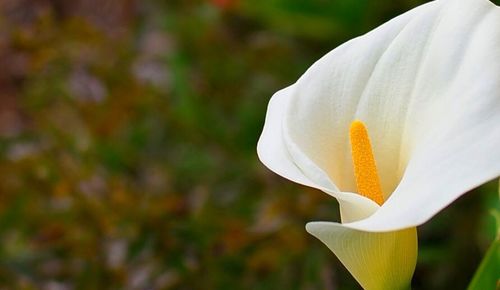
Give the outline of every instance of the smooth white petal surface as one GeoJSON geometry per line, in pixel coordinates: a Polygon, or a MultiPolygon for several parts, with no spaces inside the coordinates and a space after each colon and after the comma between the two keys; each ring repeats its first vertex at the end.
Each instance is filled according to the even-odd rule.
{"type": "Polygon", "coordinates": [[[273,170],[294,181],[319,188],[337,197],[344,197],[343,192],[356,192],[349,145],[348,128],[353,119],[361,119],[366,125],[370,135],[386,202],[370,217],[345,225],[363,231],[390,231],[415,226],[426,221],[465,192],[500,175],[500,8],[485,0],[438,0],[416,8],[396,18],[367,34],[352,40],[334,50],[315,63],[281,98],[278,93],[271,102],[280,102],[280,113],[266,119],[266,127],[270,128],[269,121],[275,123],[274,129],[262,135],[258,149],[262,161],[273,170]],[[305,182],[283,170],[284,164],[301,174],[305,182]],[[263,152],[265,147],[280,153],[282,158],[272,158],[263,152]]]}
{"type": "Polygon", "coordinates": [[[340,192],[338,188],[332,183],[328,177],[318,166],[313,163],[308,163],[309,167],[307,171],[310,177],[307,177],[297,166],[291,157],[282,137],[283,131],[283,118],[287,111],[288,100],[292,93],[293,85],[276,93],[272,98],[269,104],[264,127],[262,135],[258,142],[257,149],[259,159],[271,169],[278,174],[295,182],[308,186],[314,187],[324,191],[337,198],[339,202],[340,206],[341,217],[343,222],[351,222],[365,218],[374,213],[378,207],[376,203],[369,199],[357,194],[348,192],[340,192]]]}
{"type": "Polygon", "coordinates": [[[365,290],[408,290],[416,264],[417,254],[417,237],[416,228],[409,228],[404,230],[386,233],[373,233],[354,230],[337,223],[319,222],[307,223],[306,228],[308,232],[320,239],[339,259],[365,290]]]}
{"type": "Polygon", "coordinates": [[[289,91],[293,89],[289,87],[278,92],[271,98],[266,115],[265,125],[260,139],[259,140],[257,146],[257,152],[260,160],[276,173],[295,182],[308,186],[314,187],[316,185],[306,177],[296,165],[293,160],[289,155],[282,137],[282,122],[285,115],[288,102],[289,91]]]}
{"type": "Polygon", "coordinates": [[[313,181],[304,174],[291,157],[286,147],[282,128],[285,115],[287,111],[290,96],[293,92],[293,85],[276,93],[271,99],[268,106],[264,128],[261,137],[258,142],[257,147],[257,152],[260,160],[269,168],[278,174],[293,181],[304,185],[332,191],[339,191],[337,187],[331,182],[321,169],[317,168],[315,164],[311,162],[308,172],[317,178],[313,181]]]}

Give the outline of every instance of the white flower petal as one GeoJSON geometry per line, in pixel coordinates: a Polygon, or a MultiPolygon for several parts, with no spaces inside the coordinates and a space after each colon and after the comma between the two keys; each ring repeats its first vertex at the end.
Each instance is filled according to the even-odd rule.
{"type": "MultiPolygon", "coordinates": [[[[328,54],[313,65],[289,90],[288,97],[283,99],[282,108],[277,123],[282,122],[281,135],[270,137],[267,141],[288,152],[284,158],[308,179],[309,185],[328,191],[337,191],[324,180],[326,174],[340,191],[356,192],[349,145],[348,128],[352,120],[359,119],[366,124],[370,135],[386,201],[382,207],[370,217],[346,226],[367,231],[389,231],[415,226],[426,221],[465,192],[500,175],[500,8],[485,0],[438,0],[418,7],[398,17],[369,33],[346,43],[328,54]]],[[[264,163],[271,168],[276,166],[262,158],[264,163]]],[[[337,197],[345,194],[328,192],[337,197]]],[[[283,171],[282,175],[294,180],[283,171]]]]}
{"type": "Polygon", "coordinates": [[[464,193],[484,183],[497,177],[500,173],[500,150],[500,119],[492,119],[474,128],[454,135],[443,131],[443,136],[447,136],[449,140],[436,140],[435,148],[429,149],[421,155],[411,160],[404,177],[400,184],[389,200],[373,215],[366,219],[346,226],[353,228],[370,231],[389,231],[418,225],[425,222],[464,193]]]}
{"type": "MultiPolygon", "coordinates": [[[[406,111],[409,106],[408,100],[420,55],[414,46],[423,41],[426,35],[423,30],[432,24],[430,18],[439,11],[440,0],[421,6],[394,19],[388,23],[365,35],[350,41],[334,50],[315,63],[296,83],[284,123],[286,146],[300,149],[303,154],[324,170],[342,191],[356,192],[353,172],[348,133],[351,122],[356,118],[361,120],[367,125],[381,177],[383,192],[388,196],[398,183],[399,156],[393,156],[399,149],[406,111]]],[[[302,166],[302,158],[296,158],[297,153],[292,155],[296,164],[306,173],[308,166],[302,166]]]]}
{"type": "Polygon", "coordinates": [[[411,228],[400,231],[385,233],[372,233],[359,231],[344,227],[342,224],[326,222],[313,222],[307,224],[306,229],[310,233],[319,239],[330,248],[363,288],[367,290],[388,290],[386,289],[398,290],[409,289],[410,282],[415,268],[417,255],[417,234],[415,228],[411,228]]]}
{"type": "Polygon", "coordinates": [[[286,112],[288,103],[293,87],[288,87],[276,93],[271,99],[269,103],[263,132],[258,142],[257,151],[260,160],[270,169],[276,173],[293,181],[304,185],[317,188],[339,199],[341,217],[343,222],[351,222],[368,217],[378,209],[378,204],[367,198],[354,193],[344,192],[339,192],[336,186],[330,182],[328,178],[322,170],[317,167],[314,163],[310,163],[307,171],[313,178],[308,177],[297,167],[289,153],[288,149],[284,143],[282,136],[282,125],[283,117],[286,112]]]}
{"type": "Polygon", "coordinates": [[[335,196],[339,202],[341,219],[341,223],[349,223],[361,220],[367,218],[373,214],[379,209],[379,205],[377,203],[370,199],[355,193],[342,192],[342,193],[333,194],[334,198],[335,196]]]}
{"type": "Polygon", "coordinates": [[[318,177],[315,181],[306,176],[297,166],[290,155],[283,138],[283,132],[282,123],[287,110],[289,99],[293,89],[293,85],[274,94],[269,103],[264,126],[263,131],[257,145],[257,151],[259,159],[270,169],[276,173],[284,177],[300,184],[330,191],[338,191],[335,185],[332,184],[320,169],[316,167],[314,163],[311,163],[308,172],[314,172],[313,175],[318,177]]]}
{"type": "Polygon", "coordinates": [[[388,201],[370,218],[349,226],[363,230],[388,231],[422,224],[453,201],[468,191],[500,175],[500,8],[482,0],[469,0],[462,4],[457,1],[452,2],[441,18],[441,24],[434,32],[434,41],[428,44],[428,57],[420,66],[420,74],[415,86],[418,94],[433,96],[421,101],[423,105],[414,105],[407,115],[407,127],[406,132],[408,147],[408,161],[401,181],[388,201]]]}

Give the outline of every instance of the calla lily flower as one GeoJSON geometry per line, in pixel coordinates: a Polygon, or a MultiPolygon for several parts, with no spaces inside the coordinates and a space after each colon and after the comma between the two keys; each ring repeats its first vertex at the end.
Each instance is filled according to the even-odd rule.
{"type": "Polygon", "coordinates": [[[295,182],[322,190],[338,200],[342,222],[310,222],[305,228],[330,248],[364,289],[403,289],[409,287],[415,266],[417,254],[417,239],[416,228],[466,192],[500,175],[500,8],[487,0],[437,0],[418,7],[357,38],[338,47],[313,64],[297,82],[273,95],[269,104],[264,127],[257,149],[260,160],[274,172],[295,182]]]}

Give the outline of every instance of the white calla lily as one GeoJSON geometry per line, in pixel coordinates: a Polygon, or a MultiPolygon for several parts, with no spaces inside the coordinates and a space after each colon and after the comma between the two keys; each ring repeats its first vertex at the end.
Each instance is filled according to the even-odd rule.
{"type": "Polygon", "coordinates": [[[258,155],[262,162],[273,171],[293,181],[322,190],[336,198],[340,205],[342,223],[316,222],[307,224],[307,230],[325,243],[339,258],[365,289],[396,289],[407,287],[415,266],[416,256],[416,234],[415,227],[425,222],[464,193],[500,175],[500,8],[487,0],[437,0],[418,7],[392,20],[367,34],[352,40],[333,50],[318,61],[294,84],[276,93],[270,101],[262,135],[258,144],[258,155]],[[349,137],[349,129],[355,120],[361,120],[368,131],[378,174],[383,201],[380,205],[369,197],[359,194],[349,137]]]}

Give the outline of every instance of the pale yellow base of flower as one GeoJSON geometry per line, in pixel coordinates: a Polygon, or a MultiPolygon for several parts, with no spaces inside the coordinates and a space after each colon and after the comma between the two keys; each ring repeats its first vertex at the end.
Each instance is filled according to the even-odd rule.
{"type": "Polygon", "coordinates": [[[357,231],[346,227],[341,224],[328,222],[313,222],[306,225],[307,231],[322,241],[339,259],[364,289],[369,290],[403,290],[410,289],[411,280],[416,264],[418,243],[416,227],[393,232],[378,233],[357,231]]]}

